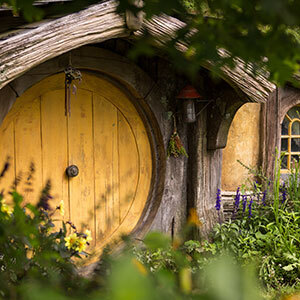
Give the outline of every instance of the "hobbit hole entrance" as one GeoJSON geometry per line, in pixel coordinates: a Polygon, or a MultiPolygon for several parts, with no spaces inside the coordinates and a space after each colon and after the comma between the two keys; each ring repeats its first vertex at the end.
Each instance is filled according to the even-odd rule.
{"type": "Polygon", "coordinates": [[[83,72],[83,82],[77,85],[77,95],[72,95],[70,116],[65,116],[65,103],[64,74],[58,74],[47,78],[25,92],[14,104],[2,123],[0,130],[0,164],[4,164],[9,155],[11,167],[5,177],[0,183],[0,188],[7,192],[16,178],[22,173],[22,179],[16,190],[23,194],[26,202],[36,203],[42,188],[49,179],[51,183],[51,207],[55,208],[63,198],[65,205],[65,219],[81,227],[91,228],[95,246],[100,248],[120,235],[132,232],[142,215],[148,196],[152,179],[152,156],[149,138],[144,124],[138,112],[128,97],[120,88],[103,78],[83,72]],[[26,183],[26,173],[33,162],[35,169],[32,180],[32,190],[26,183]],[[80,171],[76,177],[66,177],[66,168],[75,164],[80,171]]]}

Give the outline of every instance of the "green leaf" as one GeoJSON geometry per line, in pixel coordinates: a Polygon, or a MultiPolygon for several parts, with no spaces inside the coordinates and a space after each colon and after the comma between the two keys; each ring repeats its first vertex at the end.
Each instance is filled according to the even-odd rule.
{"type": "Polygon", "coordinates": [[[286,271],[292,271],[295,267],[295,265],[294,264],[290,264],[290,265],[285,266],[282,268],[286,271]]]}
{"type": "Polygon", "coordinates": [[[171,243],[171,241],[169,237],[159,232],[151,232],[145,237],[144,242],[147,247],[151,250],[155,250],[159,248],[164,249],[166,249],[170,247],[171,243]]]}

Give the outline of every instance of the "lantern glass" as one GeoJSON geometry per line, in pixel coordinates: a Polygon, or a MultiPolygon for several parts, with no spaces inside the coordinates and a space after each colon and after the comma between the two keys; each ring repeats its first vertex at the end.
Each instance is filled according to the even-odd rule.
{"type": "Polygon", "coordinates": [[[183,103],[183,116],[184,122],[188,123],[192,123],[196,121],[195,105],[193,100],[191,99],[185,99],[183,103]]]}

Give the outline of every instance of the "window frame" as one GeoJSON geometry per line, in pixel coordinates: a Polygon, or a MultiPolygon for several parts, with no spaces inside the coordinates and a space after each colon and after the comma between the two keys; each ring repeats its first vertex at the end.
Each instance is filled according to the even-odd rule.
{"type": "Polygon", "coordinates": [[[286,113],[281,124],[281,131],[282,133],[282,129],[283,123],[285,118],[287,118],[289,122],[288,127],[288,134],[286,135],[282,135],[281,133],[280,139],[280,148],[282,145],[282,141],[283,139],[287,139],[287,151],[282,151],[281,149],[281,153],[285,153],[284,157],[287,157],[287,168],[283,169],[281,165],[281,173],[289,173],[291,168],[291,166],[292,156],[296,155],[300,156],[300,151],[292,151],[291,146],[292,148],[292,139],[296,138],[300,138],[300,134],[298,135],[293,135],[292,132],[292,127],[295,122],[299,122],[300,125],[300,104],[296,105],[292,106],[286,113]],[[299,116],[295,118],[291,118],[288,114],[289,113],[291,109],[295,108],[298,107],[299,109],[299,116]]]}

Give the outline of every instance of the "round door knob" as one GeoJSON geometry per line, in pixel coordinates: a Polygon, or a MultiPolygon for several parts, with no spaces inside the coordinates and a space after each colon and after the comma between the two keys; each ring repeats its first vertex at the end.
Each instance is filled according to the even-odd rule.
{"type": "Polygon", "coordinates": [[[66,171],[66,175],[69,177],[75,177],[79,174],[79,170],[77,166],[76,165],[72,165],[68,167],[67,167],[66,171]]]}

